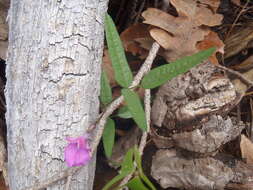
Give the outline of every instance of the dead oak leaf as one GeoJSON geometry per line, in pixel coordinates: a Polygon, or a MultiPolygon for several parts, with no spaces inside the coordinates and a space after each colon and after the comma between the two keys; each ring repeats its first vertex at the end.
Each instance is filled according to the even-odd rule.
{"type": "Polygon", "coordinates": [[[214,64],[219,64],[219,63],[217,59],[215,54],[218,52],[221,52],[219,53],[224,54],[224,46],[225,46],[223,42],[222,42],[216,32],[211,31],[205,36],[204,40],[198,43],[197,42],[196,48],[200,50],[204,50],[212,47],[216,47],[216,49],[215,53],[211,56],[209,57],[209,61],[214,64]]]}
{"type": "Polygon", "coordinates": [[[246,159],[246,163],[249,164],[253,164],[253,144],[245,135],[241,135],[241,139],[240,146],[241,150],[242,158],[245,158],[246,159]]]}
{"type": "Polygon", "coordinates": [[[117,82],[116,82],[114,74],[114,70],[113,70],[111,61],[109,55],[108,49],[104,49],[104,54],[102,60],[103,62],[102,67],[103,71],[107,72],[106,73],[111,87],[113,87],[117,86],[117,82]]]}
{"type": "MultiPolygon", "coordinates": [[[[201,2],[202,1],[190,0],[170,0],[171,4],[175,7],[180,17],[181,16],[187,16],[190,20],[196,24],[196,26],[204,25],[209,26],[215,26],[221,24],[221,22],[223,18],[223,16],[219,14],[216,14],[213,10],[209,8],[210,4],[213,2],[209,1],[203,1],[203,5],[201,2]]],[[[215,6],[218,6],[219,4],[218,5],[217,1],[215,6]]]]}
{"type": "Polygon", "coordinates": [[[146,23],[158,27],[159,29],[152,29],[150,34],[163,48],[167,50],[164,55],[167,61],[173,61],[181,57],[193,54],[193,53],[197,52],[197,48],[195,47],[196,43],[203,40],[205,35],[207,35],[209,31],[205,29],[199,27],[187,17],[175,17],[155,8],[150,8],[141,14],[145,19],[144,23],[146,23]],[[167,34],[160,30],[162,29],[168,32],[167,34]],[[162,46],[164,45],[163,41],[166,40],[166,46],[162,46]],[[166,36],[166,39],[163,38],[166,36]]]}
{"type": "Polygon", "coordinates": [[[212,9],[213,12],[216,12],[219,7],[220,3],[220,0],[199,0],[199,4],[202,4],[203,6],[207,6],[212,9]]]}
{"type": "MultiPolygon", "coordinates": [[[[142,46],[143,45],[139,42],[146,41],[150,41],[151,39],[148,29],[151,26],[144,24],[136,24],[129,27],[121,33],[120,37],[122,41],[125,51],[130,52],[134,55],[141,55],[139,56],[147,55],[148,51],[146,50],[148,49],[142,46]]],[[[150,49],[151,46],[147,48],[150,49]]]]}
{"type": "Polygon", "coordinates": [[[145,18],[144,23],[152,25],[158,27],[150,30],[150,33],[153,39],[155,39],[165,50],[164,57],[169,61],[173,61],[181,57],[189,55],[198,52],[198,48],[196,48],[196,43],[203,41],[210,31],[206,26],[212,26],[219,25],[222,19],[222,15],[217,14],[214,12],[215,8],[209,8],[214,6],[218,6],[218,3],[211,2],[211,4],[208,4],[207,0],[203,0],[203,3],[192,0],[171,0],[171,4],[175,7],[177,11],[179,16],[176,17],[154,8],[150,8],[143,12],[142,15],[145,18]]]}

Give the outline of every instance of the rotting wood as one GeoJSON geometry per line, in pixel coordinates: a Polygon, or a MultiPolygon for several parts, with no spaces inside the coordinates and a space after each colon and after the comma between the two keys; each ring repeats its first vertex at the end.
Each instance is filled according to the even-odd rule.
{"type": "Polygon", "coordinates": [[[156,95],[153,105],[151,114],[152,122],[157,126],[164,126],[170,130],[190,130],[189,127],[204,120],[211,114],[219,113],[223,114],[233,108],[235,100],[237,99],[236,91],[228,78],[222,74],[222,70],[217,68],[208,62],[206,62],[194,68],[193,68],[188,72],[169,81],[160,87],[156,95]]]}
{"type": "Polygon", "coordinates": [[[220,147],[238,137],[245,126],[245,124],[227,116],[228,112],[236,106],[242,95],[235,87],[224,72],[224,68],[220,68],[206,61],[186,73],[176,77],[160,87],[155,98],[152,109],[153,135],[153,140],[159,149],[152,161],[151,174],[163,188],[172,187],[190,189],[223,189],[228,183],[249,183],[253,176],[253,170],[249,166],[245,164],[248,172],[246,179],[246,173],[236,173],[235,170],[222,162],[216,157],[220,147]],[[170,150],[163,150],[159,148],[170,148],[170,150]]]}

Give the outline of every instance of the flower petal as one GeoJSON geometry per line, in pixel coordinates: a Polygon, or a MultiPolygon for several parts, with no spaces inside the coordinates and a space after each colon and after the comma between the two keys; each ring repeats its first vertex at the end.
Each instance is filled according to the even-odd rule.
{"type": "Polygon", "coordinates": [[[77,144],[74,144],[70,143],[69,145],[65,147],[64,155],[65,157],[65,161],[66,161],[68,166],[71,167],[75,165],[76,154],[78,150],[77,148],[77,144]]]}
{"type": "Polygon", "coordinates": [[[85,149],[80,149],[76,152],[75,159],[75,164],[73,165],[78,166],[79,166],[87,164],[90,159],[91,159],[89,150],[85,149]]]}

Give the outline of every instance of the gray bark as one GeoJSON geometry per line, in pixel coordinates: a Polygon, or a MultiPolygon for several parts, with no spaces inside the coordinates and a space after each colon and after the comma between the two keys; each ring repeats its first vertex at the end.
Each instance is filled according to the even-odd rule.
{"type": "MultiPolygon", "coordinates": [[[[100,64],[102,56],[104,35],[103,23],[108,0],[45,0],[39,1],[29,0],[12,0],[9,13],[9,43],[7,59],[7,80],[6,93],[7,111],[6,115],[8,131],[8,165],[10,189],[15,190],[23,188],[45,180],[53,174],[66,168],[63,155],[67,135],[73,137],[82,135],[85,129],[95,121],[98,115],[99,103],[100,64]]],[[[72,179],[70,190],[92,189],[95,166],[95,157],[88,165],[80,170],[72,179]]],[[[54,190],[63,189],[65,181],[62,181],[46,189],[54,190]]]]}

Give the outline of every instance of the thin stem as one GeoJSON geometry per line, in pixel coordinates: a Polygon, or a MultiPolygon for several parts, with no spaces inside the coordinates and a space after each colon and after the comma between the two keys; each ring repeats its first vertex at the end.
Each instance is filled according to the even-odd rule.
{"type": "Polygon", "coordinates": [[[253,82],[249,80],[240,73],[237,71],[235,71],[226,67],[220,65],[216,65],[216,67],[217,67],[225,71],[226,71],[231,74],[237,76],[240,80],[241,78],[242,82],[247,83],[245,84],[249,86],[250,87],[251,87],[253,86],[253,82]]]}

